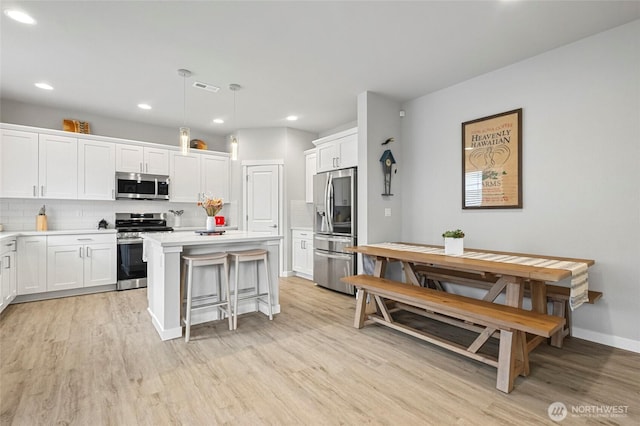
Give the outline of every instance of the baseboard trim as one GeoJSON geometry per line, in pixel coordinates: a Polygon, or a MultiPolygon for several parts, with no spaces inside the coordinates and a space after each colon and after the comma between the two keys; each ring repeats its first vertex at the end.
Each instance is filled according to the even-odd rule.
{"type": "Polygon", "coordinates": [[[625,350],[631,351],[636,353],[640,353],[640,341],[631,339],[597,332],[580,328],[574,326],[572,329],[572,336],[593,342],[625,350]]]}

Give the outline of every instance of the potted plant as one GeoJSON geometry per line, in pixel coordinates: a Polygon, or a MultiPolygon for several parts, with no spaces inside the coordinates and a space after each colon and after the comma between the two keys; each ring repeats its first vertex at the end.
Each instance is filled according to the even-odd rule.
{"type": "Polygon", "coordinates": [[[452,231],[450,230],[443,233],[442,235],[445,241],[445,255],[462,255],[464,250],[463,239],[465,235],[463,231],[459,229],[452,231]]]}

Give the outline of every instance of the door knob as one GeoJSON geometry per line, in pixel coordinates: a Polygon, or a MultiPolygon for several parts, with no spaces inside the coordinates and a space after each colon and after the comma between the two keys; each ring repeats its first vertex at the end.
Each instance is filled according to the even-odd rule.
{"type": "Polygon", "coordinates": [[[273,224],[275,225],[272,225],[269,227],[273,228],[277,228],[278,227],[277,224],[273,224]]]}

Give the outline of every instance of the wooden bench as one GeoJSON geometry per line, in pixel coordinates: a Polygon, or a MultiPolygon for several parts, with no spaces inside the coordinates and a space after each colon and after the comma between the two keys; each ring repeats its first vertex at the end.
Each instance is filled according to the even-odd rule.
{"type": "MultiPolygon", "coordinates": [[[[552,303],[552,314],[558,316],[565,318],[566,323],[562,330],[555,334],[551,338],[551,345],[558,347],[562,347],[564,337],[573,335],[572,334],[571,326],[572,328],[571,311],[569,303],[570,295],[570,288],[552,285],[547,285],[547,300],[552,303]]],[[[593,304],[604,296],[602,292],[588,290],[588,303],[593,304]]]]}
{"type": "Polygon", "coordinates": [[[358,289],[354,327],[363,328],[366,319],[389,327],[497,368],[497,389],[507,393],[513,389],[515,378],[519,375],[527,376],[529,372],[528,355],[525,332],[548,338],[565,325],[564,318],[534,312],[462,296],[367,275],[342,277],[343,282],[354,286],[358,289]],[[448,323],[479,332],[478,337],[467,347],[394,321],[392,314],[383,299],[394,301],[397,307],[448,323]],[[477,352],[494,334],[499,334],[500,343],[497,357],[477,352]],[[372,296],[377,305],[378,313],[367,315],[366,310],[367,295],[372,296]]]}
{"type": "MultiPolygon", "coordinates": [[[[488,289],[497,281],[498,277],[492,274],[480,274],[449,269],[437,268],[425,265],[412,265],[416,274],[425,279],[421,281],[422,285],[427,285],[428,281],[432,281],[432,287],[440,290],[444,290],[441,282],[450,282],[456,284],[485,289],[488,289]]],[[[566,323],[562,330],[553,335],[550,340],[550,344],[555,347],[562,348],[564,337],[572,335],[572,331],[571,310],[569,304],[570,292],[570,288],[546,284],[547,301],[552,303],[552,310],[551,314],[565,318],[566,323]]],[[[593,304],[603,296],[603,292],[592,291],[588,291],[588,303],[593,304]]],[[[524,295],[528,297],[530,296],[528,289],[525,289],[524,295]]]]}

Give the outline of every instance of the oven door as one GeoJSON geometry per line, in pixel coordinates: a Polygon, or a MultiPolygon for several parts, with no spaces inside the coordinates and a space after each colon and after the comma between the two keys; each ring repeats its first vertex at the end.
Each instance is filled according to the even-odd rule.
{"type": "Polygon", "coordinates": [[[145,287],[147,286],[147,263],[143,261],[143,242],[141,238],[133,239],[120,239],[117,243],[117,260],[118,264],[117,279],[117,290],[122,290],[145,287]]]}

